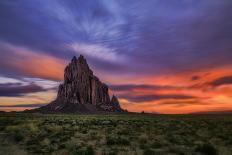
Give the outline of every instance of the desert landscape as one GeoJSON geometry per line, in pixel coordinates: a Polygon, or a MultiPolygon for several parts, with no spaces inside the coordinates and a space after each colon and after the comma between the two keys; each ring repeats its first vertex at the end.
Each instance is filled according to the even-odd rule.
{"type": "Polygon", "coordinates": [[[117,97],[113,95],[111,99],[108,93],[108,86],[103,83],[94,75],[87,62],[81,54],[78,58],[74,57],[64,70],[64,82],[59,87],[57,98],[49,104],[38,108],[16,112],[0,112],[0,154],[45,154],[64,155],[68,154],[73,155],[102,155],[122,155],[126,154],[130,155],[145,154],[143,155],[167,154],[186,155],[190,154],[209,155],[215,155],[219,154],[228,155],[232,154],[232,136],[232,117],[231,112],[227,111],[227,113],[220,112],[216,113],[198,113],[178,115],[168,115],[142,112],[140,113],[127,111],[121,108],[117,97]]]}
{"type": "Polygon", "coordinates": [[[232,155],[232,38],[232,0],[226,0],[122,0],[0,0],[0,155],[232,155]]]}

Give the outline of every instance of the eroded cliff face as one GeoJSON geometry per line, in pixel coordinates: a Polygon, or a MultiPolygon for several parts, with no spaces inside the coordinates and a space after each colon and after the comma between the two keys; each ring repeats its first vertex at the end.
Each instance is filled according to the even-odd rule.
{"type": "Polygon", "coordinates": [[[90,112],[98,111],[119,112],[123,111],[120,106],[120,105],[116,96],[113,96],[111,100],[108,91],[108,86],[100,81],[93,73],[93,72],[89,67],[85,58],[81,54],[78,59],[74,57],[65,69],[64,74],[64,82],[59,87],[57,97],[53,102],[44,107],[40,107],[45,111],[54,112],[58,111],[59,112],[73,112],[92,111],[90,112]]]}
{"type": "Polygon", "coordinates": [[[65,68],[64,79],[64,83],[59,86],[59,92],[58,90],[57,100],[62,101],[63,101],[75,104],[91,104],[95,105],[108,104],[110,103],[110,98],[108,93],[108,89],[107,85],[103,83],[95,76],[94,76],[92,71],[89,67],[84,57],[80,56],[78,59],[74,57],[69,65],[65,68]]]}

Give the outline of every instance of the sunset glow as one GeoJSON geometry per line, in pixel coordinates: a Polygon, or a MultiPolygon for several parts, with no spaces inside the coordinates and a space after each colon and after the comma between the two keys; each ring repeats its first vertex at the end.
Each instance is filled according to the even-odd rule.
{"type": "Polygon", "coordinates": [[[56,97],[58,85],[63,81],[64,69],[74,55],[84,55],[94,73],[110,87],[110,94],[114,94],[119,97],[121,106],[129,111],[139,112],[144,111],[158,113],[189,113],[205,111],[215,111],[232,110],[232,33],[231,10],[232,2],[224,0],[219,2],[208,0],[198,2],[190,1],[167,2],[161,1],[148,1],[144,3],[136,1],[129,7],[122,1],[80,1],[80,5],[71,2],[49,1],[32,1],[27,3],[0,1],[0,17],[1,21],[0,32],[0,111],[19,111],[44,105],[52,101],[56,97]],[[47,4],[54,6],[52,10],[47,8],[47,4]]]}

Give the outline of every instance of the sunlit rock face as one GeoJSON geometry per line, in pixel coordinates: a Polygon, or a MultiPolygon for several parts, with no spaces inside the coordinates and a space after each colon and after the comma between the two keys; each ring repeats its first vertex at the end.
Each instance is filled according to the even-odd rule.
{"type": "Polygon", "coordinates": [[[46,106],[39,108],[42,112],[63,112],[67,113],[78,112],[94,112],[98,111],[117,112],[121,112],[123,111],[120,106],[119,102],[116,96],[113,96],[111,100],[108,91],[108,86],[100,81],[93,73],[93,72],[89,67],[85,58],[80,54],[79,58],[73,57],[71,61],[65,69],[64,74],[64,83],[59,86],[57,97],[54,101],[46,106]]]}

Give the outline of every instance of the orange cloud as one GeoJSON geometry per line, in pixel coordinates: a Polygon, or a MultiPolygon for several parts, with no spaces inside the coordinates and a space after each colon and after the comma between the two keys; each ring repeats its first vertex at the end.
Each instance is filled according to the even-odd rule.
{"type": "Polygon", "coordinates": [[[228,78],[221,78],[224,77],[230,77],[232,74],[232,66],[228,65],[210,69],[200,69],[197,71],[187,72],[183,72],[178,74],[162,75],[158,75],[144,77],[139,79],[132,82],[138,85],[143,84],[147,84],[151,86],[159,86],[159,88],[149,89],[152,87],[147,88],[137,87],[132,88],[134,89],[120,91],[116,91],[118,95],[122,97],[120,100],[123,107],[131,111],[141,112],[142,111],[154,112],[167,113],[190,113],[200,111],[226,110],[232,109],[232,85],[228,82],[228,78]],[[195,98],[189,98],[184,99],[176,98],[162,98],[148,101],[140,102],[133,101],[133,103],[122,96],[126,94],[131,94],[136,96],[141,95],[165,95],[169,96],[175,94],[185,95],[189,96],[193,96],[195,98]],[[221,79],[225,81],[226,85],[222,85],[214,86],[211,85],[212,81],[218,80],[216,79],[221,79]],[[143,81],[143,83],[138,83],[138,81],[143,81]]]}
{"type": "Polygon", "coordinates": [[[4,43],[4,45],[9,52],[7,55],[3,55],[1,59],[1,64],[11,68],[16,69],[14,70],[23,74],[35,77],[51,79],[56,80],[62,80],[63,78],[63,71],[66,64],[64,60],[62,59],[56,58],[45,53],[40,51],[33,51],[29,49],[22,47],[17,46],[13,46],[9,44],[4,43]]]}

